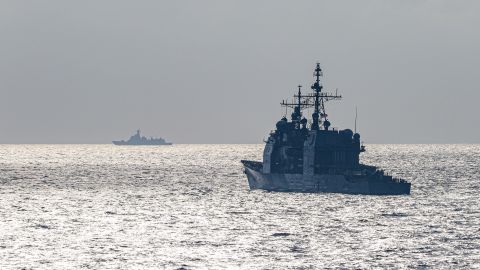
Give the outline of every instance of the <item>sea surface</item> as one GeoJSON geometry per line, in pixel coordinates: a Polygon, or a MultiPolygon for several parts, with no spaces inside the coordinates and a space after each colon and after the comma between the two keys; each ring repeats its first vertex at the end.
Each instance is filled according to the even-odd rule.
{"type": "Polygon", "coordinates": [[[263,145],[184,145],[162,146],[64,145],[0,145],[0,269],[297,269],[373,269],[377,268],[412,269],[480,269],[480,145],[367,145],[367,152],[361,155],[363,163],[382,166],[387,172],[412,182],[411,196],[367,196],[361,195],[285,193],[250,191],[240,163],[241,159],[261,160],[263,145]]]}

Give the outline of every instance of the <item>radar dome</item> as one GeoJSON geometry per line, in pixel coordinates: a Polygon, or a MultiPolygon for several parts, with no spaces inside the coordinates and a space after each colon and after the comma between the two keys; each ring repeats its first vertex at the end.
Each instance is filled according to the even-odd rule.
{"type": "Polygon", "coordinates": [[[328,127],[332,124],[327,120],[325,120],[323,124],[326,129],[328,129],[328,127]]]}
{"type": "Polygon", "coordinates": [[[352,138],[353,134],[353,131],[349,129],[346,129],[341,133],[345,134],[346,137],[352,138]]]}

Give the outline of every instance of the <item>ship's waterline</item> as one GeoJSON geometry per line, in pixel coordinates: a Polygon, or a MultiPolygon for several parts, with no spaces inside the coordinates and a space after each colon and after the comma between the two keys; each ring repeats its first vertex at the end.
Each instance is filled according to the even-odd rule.
{"type": "Polygon", "coordinates": [[[395,181],[388,182],[371,180],[367,177],[363,176],[359,176],[355,178],[348,178],[343,174],[319,174],[310,176],[302,174],[265,174],[255,168],[259,166],[253,165],[251,161],[243,161],[250,189],[262,189],[271,191],[288,192],[326,192],[352,194],[377,195],[399,195],[410,194],[411,183],[395,181]]]}

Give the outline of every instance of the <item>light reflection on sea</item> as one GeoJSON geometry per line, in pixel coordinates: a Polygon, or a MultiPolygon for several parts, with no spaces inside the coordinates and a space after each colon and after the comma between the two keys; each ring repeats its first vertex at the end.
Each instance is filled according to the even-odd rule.
{"type": "Polygon", "coordinates": [[[480,209],[479,205],[480,177],[480,145],[369,145],[362,157],[364,163],[381,166],[388,172],[412,182],[412,196],[372,196],[329,194],[304,194],[249,191],[239,159],[261,159],[263,145],[190,145],[122,147],[110,145],[0,145],[0,269],[155,269],[240,268],[244,269],[391,268],[435,269],[444,268],[480,268],[480,209]]]}

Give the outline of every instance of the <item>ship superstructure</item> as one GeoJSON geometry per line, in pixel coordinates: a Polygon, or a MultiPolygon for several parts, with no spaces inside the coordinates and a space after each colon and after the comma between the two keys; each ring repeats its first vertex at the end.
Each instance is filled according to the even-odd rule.
{"type": "Polygon", "coordinates": [[[250,189],[261,189],[275,191],[322,192],[333,192],[357,194],[374,194],[385,195],[410,194],[410,183],[403,180],[394,178],[373,166],[360,164],[359,155],[366,150],[360,141],[360,134],[349,129],[339,130],[332,128],[325,109],[325,102],[333,100],[338,100],[342,98],[337,92],[333,93],[324,92],[321,80],[323,74],[318,62],[314,71],[315,81],[311,87],[313,93],[303,94],[299,85],[298,91],[294,96],[294,100],[290,102],[284,100],[280,105],[292,109],[291,119],[289,122],[286,116],[276,123],[276,130],[271,133],[266,143],[263,155],[263,162],[242,160],[248,179],[250,189]],[[303,111],[309,108],[313,109],[311,124],[303,115],[303,111]]]}

